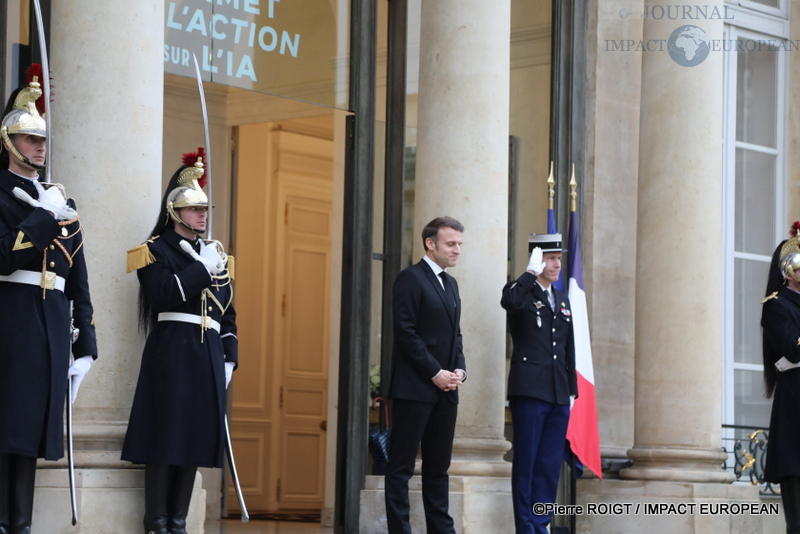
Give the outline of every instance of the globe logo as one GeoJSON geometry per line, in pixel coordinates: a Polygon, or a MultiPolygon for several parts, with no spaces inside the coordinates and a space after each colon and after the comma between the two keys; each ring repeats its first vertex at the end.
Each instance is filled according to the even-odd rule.
{"type": "Polygon", "coordinates": [[[692,25],[683,25],[674,30],[668,39],[667,48],[670,57],[679,65],[686,67],[693,67],[699,65],[708,57],[710,50],[710,40],[707,34],[699,27],[692,25]]]}

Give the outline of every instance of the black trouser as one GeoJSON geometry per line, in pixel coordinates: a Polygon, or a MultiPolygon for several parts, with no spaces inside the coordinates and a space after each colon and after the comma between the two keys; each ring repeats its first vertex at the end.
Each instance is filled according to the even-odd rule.
{"type": "Polygon", "coordinates": [[[29,534],[31,526],[34,494],[36,467],[36,458],[12,454],[0,453],[0,534],[29,534]]]}
{"type": "Polygon", "coordinates": [[[146,533],[161,534],[186,534],[186,523],[197,466],[178,466],[162,464],[147,464],[145,470],[145,513],[143,522],[146,533]]]}
{"type": "Polygon", "coordinates": [[[428,403],[397,399],[393,400],[392,432],[390,442],[389,460],[385,478],[385,494],[388,534],[411,534],[408,484],[413,475],[416,455],[421,445],[422,461],[422,497],[428,534],[455,534],[453,518],[449,515],[449,479],[447,471],[450,465],[457,412],[457,405],[442,393],[437,403],[428,403]]]}
{"type": "Polygon", "coordinates": [[[781,495],[786,523],[786,534],[800,534],[800,477],[790,477],[780,481],[781,495]]]}

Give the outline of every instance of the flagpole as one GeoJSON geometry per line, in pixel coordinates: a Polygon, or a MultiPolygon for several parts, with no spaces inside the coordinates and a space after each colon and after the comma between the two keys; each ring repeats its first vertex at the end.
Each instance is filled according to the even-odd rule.
{"type": "Polygon", "coordinates": [[[573,162],[572,167],[572,171],[570,183],[569,183],[571,191],[570,195],[571,199],[571,212],[576,212],[577,198],[577,184],[575,176],[575,165],[573,162]]]}
{"type": "Polygon", "coordinates": [[[548,187],[548,192],[549,198],[548,209],[553,210],[554,208],[554,201],[555,193],[554,186],[555,188],[554,172],[554,168],[552,160],[550,166],[550,171],[549,176],[547,181],[548,187]]]}

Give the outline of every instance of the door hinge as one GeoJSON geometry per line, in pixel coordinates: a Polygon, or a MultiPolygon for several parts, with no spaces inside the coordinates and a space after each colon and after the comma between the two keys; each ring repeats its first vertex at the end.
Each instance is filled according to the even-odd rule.
{"type": "Polygon", "coordinates": [[[276,493],[277,494],[276,499],[278,501],[280,501],[281,495],[281,480],[280,478],[277,480],[277,484],[276,493]]]}
{"type": "Polygon", "coordinates": [[[285,293],[282,298],[282,317],[285,317],[287,300],[285,293]]]}
{"type": "Polygon", "coordinates": [[[285,224],[288,224],[289,214],[289,206],[287,201],[285,204],[285,224]]]}
{"type": "Polygon", "coordinates": [[[283,397],[284,391],[283,386],[280,387],[279,402],[279,408],[283,409],[283,397]]]}

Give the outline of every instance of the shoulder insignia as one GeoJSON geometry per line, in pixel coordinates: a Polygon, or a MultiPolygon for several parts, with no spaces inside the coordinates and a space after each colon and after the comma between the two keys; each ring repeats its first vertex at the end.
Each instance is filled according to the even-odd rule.
{"type": "Polygon", "coordinates": [[[235,259],[233,255],[228,255],[227,258],[227,265],[226,265],[228,272],[229,277],[232,282],[235,278],[235,259]]]}
{"type": "Polygon", "coordinates": [[[761,301],[761,304],[765,304],[768,301],[772,299],[779,299],[777,290],[770,295],[765,298],[761,301]]]}
{"type": "Polygon", "coordinates": [[[150,250],[148,245],[159,236],[155,236],[143,244],[142,244],[127,251],[127,268],[126,273],[129,273],[147,266],[156,261],[154,256],[150,250]]]}

